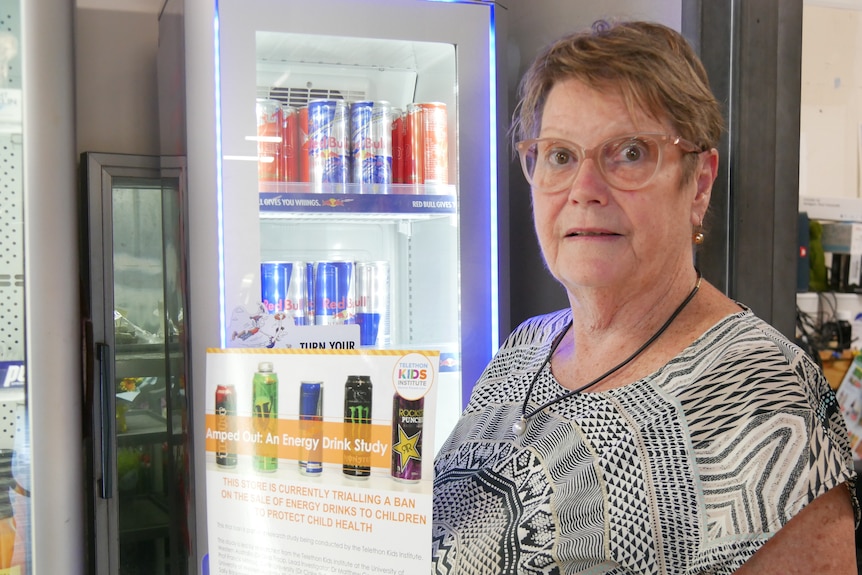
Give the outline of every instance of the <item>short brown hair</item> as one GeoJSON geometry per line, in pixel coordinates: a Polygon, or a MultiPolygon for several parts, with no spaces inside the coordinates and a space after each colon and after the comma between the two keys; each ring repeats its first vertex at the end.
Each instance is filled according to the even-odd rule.
{"type": "Polygon", "coordinates": [[[598,90],[619,90],[630,112],[641,111],[660,121],[668,120],[679,136],[694,143],[701,150],[717,147],[724,125],[721,107],[711,90],[703,64],[683,36],[672,29],[657,23],[638,21],[609,23],[599,20],[588,30],[563,37],[547,47],[535,58],[522,79],[519,88],[519,101],[513,117],[512,134],[513,141],[537,137],[541,127],[541,117],[549,92],[558,82],[570,79],[578,80],[598,90]]]}

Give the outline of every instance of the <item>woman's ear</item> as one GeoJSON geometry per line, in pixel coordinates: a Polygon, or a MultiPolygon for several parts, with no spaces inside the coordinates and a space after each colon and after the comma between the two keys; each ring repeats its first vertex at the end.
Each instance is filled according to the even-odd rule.
{"type": "Polygon", "coordinates": [[[717,176],[718,163],[719,159],[717,150],[713,148],[700,154],[697,171],[695,175],[696,191],[692,207],[692,225],[700,225],[704,217],[709,205],[713,184],[717,176]]]}

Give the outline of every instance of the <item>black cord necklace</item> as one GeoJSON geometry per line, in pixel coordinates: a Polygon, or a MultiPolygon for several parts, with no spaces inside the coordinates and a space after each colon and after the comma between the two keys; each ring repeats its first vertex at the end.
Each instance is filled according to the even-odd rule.
{"type": "Polygon", "coordinates": [[[697,275],[696,284],[688,295],[659,329],[643,344],[633,353],[633,354],[597,378],[580,387],[566,392],[559,396],[548,401],[527,413],[529,400],[538,377],[545,367],[549,364],[554,353],[572,324],[571,320],[564,330],[555,338],[547,356],[530,381],[522,406],[522,417],[513,424],[512,429],[515,434],[522,435],[526,430],[528,420],[548,407],[596,385],[631,362],[660,337],[669,327],[676,318],[694,297],[698,291],[701,283],[701,273],[696,269],[697,275]]]}

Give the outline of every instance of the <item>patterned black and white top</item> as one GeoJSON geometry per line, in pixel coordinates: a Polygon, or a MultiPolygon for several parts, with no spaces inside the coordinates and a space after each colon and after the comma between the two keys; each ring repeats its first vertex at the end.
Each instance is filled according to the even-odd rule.
{"type": "MultiPolygon", "coordinates": [[[[521,416],[523,398],[532,376],[544,360],[556,335],[568,325],[572,314],[568,310],[528,320],[508,338],[477,383],[465,412],[435,459],[433,549],[434,573],[459,575],[590,574],[725,574],[739,568],[764,542],[814,498],[855,476],[844,423],[831,389],[815,364],[776,330],[746,310],[722,320],[659,371],[627,386],[602,392],[580,394],[554,404],[531,418],[525,435],[516,436],[511,426],[521,416]]],[[[531,409],[565,392],[546,366],[536,382],[530,402],[531,409]]]]}

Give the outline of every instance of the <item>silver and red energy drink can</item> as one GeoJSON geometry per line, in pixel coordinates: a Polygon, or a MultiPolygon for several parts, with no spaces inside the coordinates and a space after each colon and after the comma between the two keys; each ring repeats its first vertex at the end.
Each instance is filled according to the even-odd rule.
{"type": "Polygon", "coordinates": [[[312,100],[308,105],[310,178],[316,191],[344,192],[343,185],[350,182],[349,172],[350,166],[350,122],[348,105],[344,100],[312,100]],[[323,186],[326,184],[340,184],[341,186],[323,186]]]}
{"type": "Polygon", "coordinates": [[[344,428],[346,444],[343,454],[343,474],[351,478],[364,479],[370,475],[371,441],[372,388],[370,376],[349,375],[345,384],[344,407],[344,428]]]}
{"type": "Polygon", "coordinates": [[[360,344],[364,346],[385,347],[389,346],[391,342],[390,266],[388,261],[372,261],[355,263],[356,283],[356,323],[360,325],[360,344]]]}
{"type": "Polygon", "coordinates": [[[312,475],[318,475],[323,472],[322,453],[322,442],[323,438],[322,417],[323,383],[318,381],[303,381],[300,386],[299,409],[299,423],[301,443],[299,457],[299,468],[301,473],[312,475]]]}
{"type": "Polygon", "coordinates": [[[281,160],[282,122],[282,115],[281,104],[275,100],[259,98],[256,102],[257,128],[258,176],[259,181],[278,181],[281,160]]]}
{"type": "Polygon", "coordinates": [[[316,325],[332,325],[351,324],[355,323],[356,310],[355,293],[355,267],[354,262],[324,261],[315,263],[314,292],[314,319],[316,325]]]}
{"type": "Polygon", "coordinates": [[[385,101],[361,101],[351,104],[352,162],[352,182],[359,185],[359,193],[389,193],[388,185],[392,183],[392,108],[390,103],[385,101]]]}
{"type": "Polygon", "coordinates": [[[278,377],[273,371],[273,364],[269,362],[261,362],[258,366],[258,371],[254,374],[252,384],[253,399],[252,410],[252,416],[254,436],[253,469],[260,472],[272,472],[277,470],[278,464],[277,439],[278,441],[278,377]]]}
{"type": "Polygon", "coordinates": [[[394,479],[404,482],[418,482],[421,478],[422,456],[422,439],[424,416],[424,398],[413,400],[406,399],[395,393],[393,401],[391,469],[391,474],[394,479]]]}
{"type": "Polygon", "coordinates": [[[298,128],[299,150],[298,167],[299,165],[299,176],[297,181],[302,182],[310,182],[309,132],[308,119],[308,107],[304,106],[298,109],[298,128]]]}
{"type": "Polygon", "coordinates": [[[393,108],[392,113],[392,154],[393,158],[392,163],[392,179],[393,183],[398,184],[404,183],[404,132],[406,132],[402,110],[398,108],[393,108]]]}
{"type": "Polygon", "coordinates": [[[236,396],[235,385],[218,385],[215,394],[215,402],[216,430],[218,434],[216,445],[216,462],[219,467],[234,468],[237,464],[236,439],[237,430],[236,415],[236,396]]]}
{"type": "Polygon", "coordinates": [[[406,136],[404,144],[405,151],[404,164],[404,177],[405,183],[419,185],[424,184],[424,149],[423,126],[423,111],[419,105],[410,103],[407,108],[406,119],[406,136]]]}
{"type": "Polygon", "coordinates": [[[300,151],[298,109],[284,105],[282,107],[282,132],[281,155],[281,164],[279,174],[280,181],[289,182],[295,182],[299,181],[299,155],[300,151]]]}
{"type": "Polygon", "coordinates": [[[261,300],[268,313],[272,314],[283,313],[285,317],[292,319],[294,325],[313,325],[313,313],[311,303],[313,295],[312,286],[313,281],[312,272],[312,264],[307,262],[262,262],[260,266],[261,270],[261,300]]]}
{"type": "Polygon", "coordinates": [[[424,152],[424,184],[448,184],[448,128],[447,109],[445,104],[434,102],[432,103],[422,103],[417,105],[422,109],[422,117],[424,152]]]}

